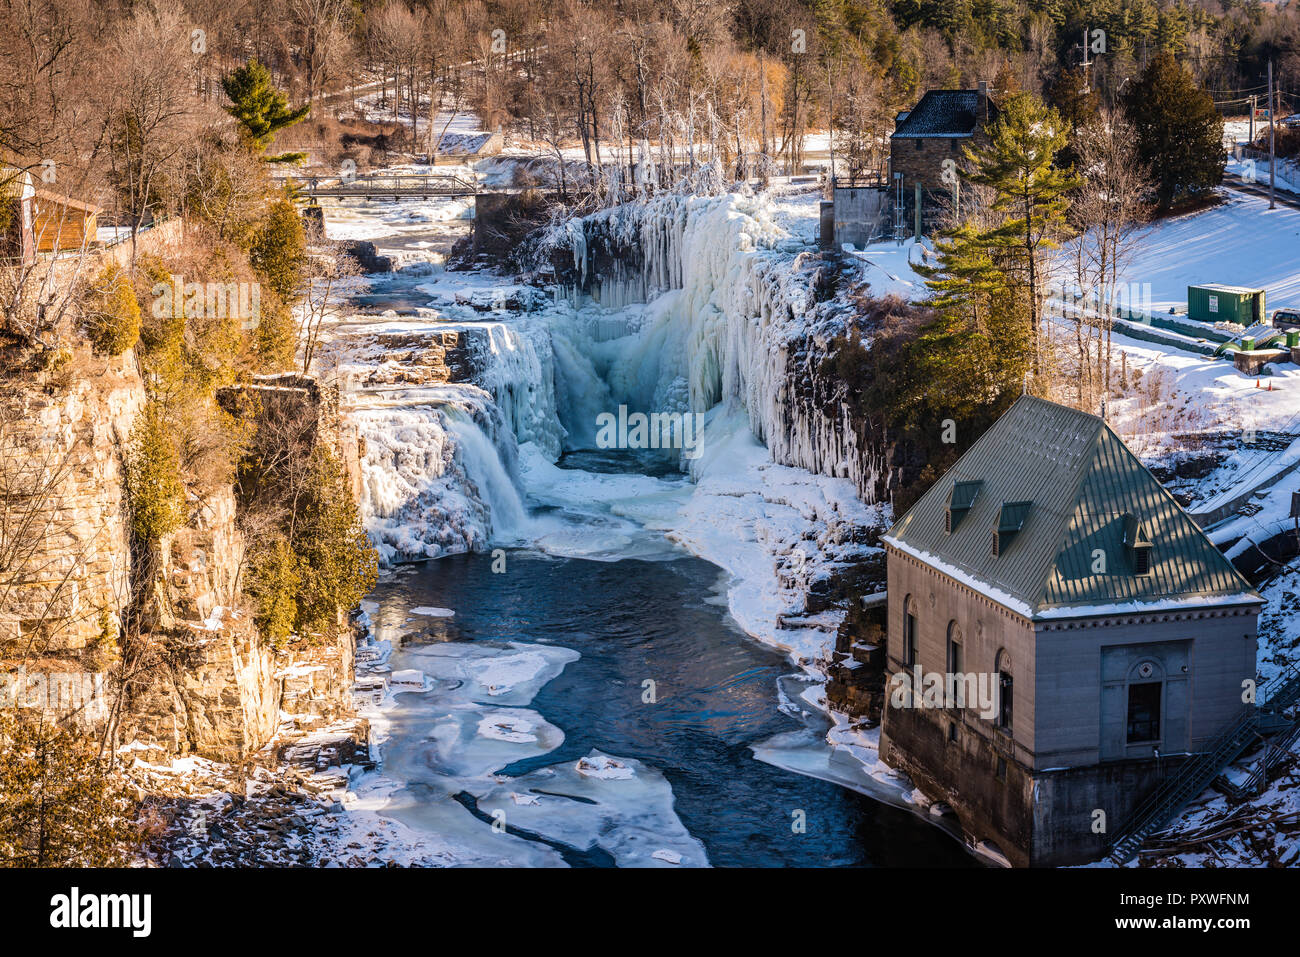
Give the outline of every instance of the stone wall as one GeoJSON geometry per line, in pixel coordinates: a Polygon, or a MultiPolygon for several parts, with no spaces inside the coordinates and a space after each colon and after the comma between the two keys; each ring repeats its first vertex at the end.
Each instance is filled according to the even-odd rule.
{"type": "Polygon", "coordinates": [[[359,500],[362,491],[360,462],[364,451],[356,428],[340,414],[339,393],[335,387],[321,385],[315,377],[290,374],[257,377],[252,383],[233,386],[218,391],[217,401],[230,415],[256,423],[260,429],[269,425],[278,429],[277,439],[287,442],[300,442],[309,448],[323,443],[338,457],[348,475],[354,500],[359,500]]]}

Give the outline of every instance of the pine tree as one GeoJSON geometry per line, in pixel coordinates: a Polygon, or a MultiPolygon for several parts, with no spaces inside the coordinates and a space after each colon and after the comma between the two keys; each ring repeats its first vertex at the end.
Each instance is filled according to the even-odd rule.
{"type": "Polygon", "coordinates": [[[1153,172],[1156,183],[1156,197],[1161,209],[1167,210],[1176,202],[1216,186],[1221,181],[1226,159],[1222,143],[1223,121],[1209,92],[1197,84],[1191,74],[1166,53],[1157,56],[1125,95],[1124,105],[1128,116],[1136,131],[1139,157],[1153,172]]]}
{"type": "MultiPolygon", "coordinates": [[[[290,111],[286,95],[273,86],[270,71],[255,59],[251,59],[242,67],[236,69],[222,78],[222,86],[231,103],[226,109],[239,123],[245,135],[258,153],[263,153],[279,130],[296,124],[307,116],[310,105],[290,111]]],[[[294,163],[304,160],[305,154],[298,152],[266,157],[267,162],[294,163]]]]}
{"type": "Polygon", "coordinates": [[[1044,252],[1057,246],[1054,239],[1066,231],[1066,211],[1069,205],[1068,193],[1079,184],[1074,174],[1055,165],[1056,156],[1068,142],[1069,126],[1056,111],[1030,93],[1018,93],[1008,99],[990,130],[990,142],[964,151],[973,168],[966,176],[972,182],[988,187],[994,192],[993,210],[1008,217],[999,225],[985,234],[985,238],[1008,254],[1011,274],[1022,291],[1029,309],[1030,329],[1036,344],[1043,311],[1045,269],[1044,252]]]}
{"type": "Polygon", "coordinates": [[[124,852],[134,838],[127,822],[132,809],[121,785],[97,755],[92,739],[75,727],[62,727],[38,710],[30,714],[0,714],[0,867],[89,867],[122,866],[127,863],[124,852]]]}
{"type": "Polygon", "coordinates": [[[152,545],[180,526],[184,518],[184,489],[180,471],[179,456],[158,402],[150,399],[133,426],[126,463],[126,486],[131,510],[133,531],[141,542],[152,545]]]}
{"type": "Polygon", "coordinates": [[[298,598],[298,627],[303,630],[328,629],[341,611],[354,607],[375,584],[377,572],[377,554],[361,524],[356,506],[346,483],[346,473],[337,459],[325,447],[317,447],[312,454],[309,490],[292,529],[292,547],[298,558],[302,577],[298,598]]]}
{"type": "Polygon", "coordinates": [[[949,409],[959,421],[971,420],[980,410],[1001,405],[1004,398],[1020,393],[1025,373],[1030,370],[1030,353],[1025,346],[1030,337],[1029,310],[1006,267],[1008,256],[996,237],[966,222],[936,241],[937,265],[919,268],[933,294],[927,304],[936,309],[942,320],[928,327],[919,339],[916,360],[934,404],[949,409]]]}
{"type": "Polygon", "coordinates": [[[258,605],[254,619],[263,637],[275,647],[282,647],[294,630],[298,612],[297,598],[303,578],[298,557],[287,540],[279,538],[266,545],[259,543],[260,549],[250,562],[246,592],[258,605]]]}

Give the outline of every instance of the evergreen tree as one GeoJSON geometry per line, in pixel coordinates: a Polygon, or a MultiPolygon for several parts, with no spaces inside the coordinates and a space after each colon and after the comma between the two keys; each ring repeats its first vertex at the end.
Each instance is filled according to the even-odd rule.
{"type": "Polygon", "coordinates": [[[0,867],[90,867],[125,866],[124,852],[133,836],[127,821],[131,807],[120,784],[97,755],[93,740],[75,727],[62,727],[38,710],[29,715],[0,714],[0,867]]]}
{"type": "Polygon", "coordinates": [[[941,320],[928,326],[918,339],[915,361],[932,405],[948,409],[957,422],[987,418],[988,409],[1003,410],[1006,398],[1018,395],[1031,364],[1031,351],[1025,347],[1032,336],[1028,303],[1010,276],[1007,266],[1010,257],[993,231],[981,231],[966,222],[936,241],[937,265],[919,268],[933,294],[927,303],[938,311],[941,320]]]}
{"type": "Polygon", "coordinates": [[[294,630],[298,613],[297,597],[302,583],[302,575],[298,558],[288,541],[280,538],[261,548],[250,562],[246,592],[256,602],[257,608],[254,619],[263,637],[275,647],[282,647],[294,630]]]}
{"type": "Polygon", "coordinates": [[[1166,53],[1158,55],[1126,93],[1124,104],[1128,116],[1136,131],[1139,158],[1152,170],[1156,184],[1156,198],[1161,208],[1167,210],[1176,202],[1217,186],[1221,180],[1226,161],[1222,143],[1223,121],[1209,92],[1197,84],[1191,74],[1166,53]]]}
{"type": "Polygon", "coordinates": [[[1045,251],[1056,247],[1054,238],[1065,232],[1069,192],[1078,185],[1077,176],[1055,165],[1056,157],[1068,141],[1069,126],[1056,111],[1030,93],[1018,93],[1007,100],[990,131],[990,142],[964,151],[973,168],[966,176],[970,181],[990,188],[994,193],[993,210],[1006,216],[1002,223],[986,233],[984,238],[1006,253],[1013,283],[1021,289],[1029,311],[1030,327],[1036,346],[1045,295],[1043,284],[1046,278],[1045,251]]]}
{"type": "MultiPolygon", "coordinates": [[[[295,110],[289,109],[287,96],[273,85],[270,71],[255,59],[251,59],[242,67],[236,69],[222,78],[222,86],[231,103],[225,108],[239,123],[244,133],[258,153],[263,153],[279,130],[296,124],[307,116],[311,106],[307,105],[295,110]]],[[[269,163],[300,162],[306,155],[298,151],[265,158],[269,163]]]]}
{"type": "Polygon", "coordinates": [[[253,344],[261,372],[267,374],[288,371],[294,367],[297,348],[298,330],[291,310],[274,292],[263,296],[257,327],[253,334],[253,344]]]}
{"type": "Polygon", "coordinates": [[[158,403],[150,399],[133,426],[126,463],[126,486],[131,510],[133,531],[141,542],[155,544],[164,536],[180,526],[184,518],[184,489],[180,473],[179,455],[158,403]]]}
{"type": "Polygon", "coordinates": [[[260,278],[282,302],[289,304],[297,300],[306,258],[306,235],[296,208],[288,198],[281,198],[272,204],[250,252],[250,262],[260,278]]]}
{"type": "Polygon", "coordinates": [[[301,586],[298,595],[298,627],[303,630],[325,629],[333,624],[340,611],[354,607],[375,584],[377,573],[377,554],[361,524],[356,506],[345,483],[346,475],[340,463],[326,448],[318,446],[312,453],[310,480],[305,503],[295,519],[292,531],[292,546],[299,559],[301,586]]]}

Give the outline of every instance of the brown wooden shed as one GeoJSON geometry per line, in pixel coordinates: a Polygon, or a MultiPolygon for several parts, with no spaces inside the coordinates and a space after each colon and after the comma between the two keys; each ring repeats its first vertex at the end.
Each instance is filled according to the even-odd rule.
{"type": "Polygon", "coordinates": [[[100,207],[48,191],[37,189],[35,193],[34,216],[34,229],[38,251],[42,253],[79,250],[94,243],[100,207]]]}

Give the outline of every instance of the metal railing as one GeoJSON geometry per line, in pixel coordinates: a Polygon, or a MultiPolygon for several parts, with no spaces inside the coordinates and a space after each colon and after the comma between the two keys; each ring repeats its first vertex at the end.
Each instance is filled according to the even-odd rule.
{"type": "Polygon", "coordinates": [[[1263,703],[1249,709],[1211,741],[1207,749],[1182,766],[1174,776],[1166,781],[1132,813],[1132,821],[1112,844],[1108,857],[1117,864],[1125,863],[1134,857],[1147,837],[1164,827],[1172,817],[1208,787],[1230,762],[1239,757],[1256,738],[1261,709],[1279,713],[1300,698],[1300,668],[1293,666],[1280,674],[1262,689],[1263,703]]]}
{"type": "Polygon", "coordinates": [[[374,174],[352,178],[343,178],[321,181],[311,177],[303,187],[304,194],[313,197],[393,196],[460,196],[477,194],[478,187],[456,176],[443,174],[374,174]]]}

